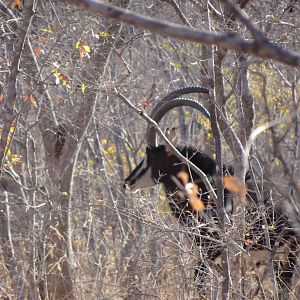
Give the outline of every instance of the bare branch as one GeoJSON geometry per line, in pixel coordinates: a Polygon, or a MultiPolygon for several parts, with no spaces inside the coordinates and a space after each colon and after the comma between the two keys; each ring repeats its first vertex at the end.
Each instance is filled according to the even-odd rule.
{"type": "Polygon", "coordinates": [[[232,14],[243,24],[244,24],[251,33],[254,39],[262,43],[265,41],[267,42],[267,38],[265,36],[256,25],[252,23],[250,19],[246,13],[236,5],[234,4],[229,0],[222,0],[222,1],[227,7],[232,14]]]}
{"type": "Polygon", "coordinates": [[[296,115],[297,117],[297,112],[293,112],[293,113],[286,115],[280,118],[275,119],[264,124],[258,127],[252,131],[251,135],[250,135],[246,145],[243,160],[244,158],[244,164],[247,165],[247,170],[248,168],[248,156],[249,158],[251,148],[257,136],[261,133],[273,127],[283,123],[286,122],[291,121],[296,115]]]}
{"type": "Polygon", "coordinates": [[[181,10],[176,1],[174,0],[161,0],[168,3],[172,5],[176,12],[178,16],[182,21],[185,24],[191,27],[192,27],[191,23],[188,20],[184,15],[181,10]]]}
{"type": "Polygon", "coordinates": [[[235,50],[246,53],[253,54],[258,57],[266,59],[273,59],[294,66],[300,66],[300,55],[291,51],[286,50],[272,43],[268,39],[260,40],[256,39],[254,41],[243,39],[236,34],[231,32],[219,33],[216,32],[202,31],[185,26],[159,20],[123,9],[106,3],[101,3],[96,0],[68,0],[69,2],[83,7],[91,11],[99,13],[107,17],[127,23],[140,28],[146,29],[159,34],[194,42],[198,42],[205,43],[210,45],[214,44],[221,47],[235,50]]]}

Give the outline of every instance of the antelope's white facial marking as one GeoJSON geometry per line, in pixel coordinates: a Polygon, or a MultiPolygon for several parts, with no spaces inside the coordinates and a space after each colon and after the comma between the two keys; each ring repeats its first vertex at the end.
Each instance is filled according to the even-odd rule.
{"type": "Polygon", "coordinates": [[[148,165],[147,160],[148,159],[144,159],[136,168],[131,174],[125,181],[125,187],[126,189],[132,191],[130,192],[135,192],[140,189],[143,189],[152,187],[156,185],[156,184],[152,177],[152,171],[151,166],[148,165]]]}

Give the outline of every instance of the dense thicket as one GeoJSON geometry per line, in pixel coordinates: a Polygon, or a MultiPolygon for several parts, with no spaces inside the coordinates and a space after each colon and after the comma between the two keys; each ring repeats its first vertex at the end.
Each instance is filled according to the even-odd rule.
{"type": "MultiPolygon", "coordinates": [[[[180,87],[193,85],[211,87],[214,80],[217,120],[222,134],[220,141],[214,139],[216,133],[207,121],[193,110],[183,109],[173,110],[161,123],[162,128],[178,127],[178,143],[192,145],[211,155],[221,148],[223,161],[234,165],[241,170],[240,146],[245,147],[253,129],[273,121],[278,124],[256,136],[249,157],[257,191],[265,192],[276,205],[283,205],[297,227],[298,221],[297,185],[299,178],[299,122],[297,112],[299,104],[299,69],[270,60],[263,60],[255,56],[170,38],[136,28],[58,1],[2,1],[0,5],[0,126],[2,132],[1,155],[5,152],[5,159],[1,160],[0,237],[0,298],[7,299],[144,299],[197,299],[197,290],[193,278],[193,269],[200,252],[193,247],[185,230],[172,216],[163,193],[158,188],[132,195],[123,189],[124,178],[143,157],[146,122],[117,97],[115,89],[122,93],[138,108],[149,114],[155,103],[169,92],[180,87]],[[212,66],[210,52],[216,57],[212,66]]],[[[113,0],[112,4],[163,20],[183,24],[203,30],[236,32],[243,38],[253,38],[247,29],[216,1],[209,2],[207,15],[206,1],[113,0]]],[[[299,4],[295,1],[271,1],[257,0],[246,2],[244,9],[250,19],[272,42],[287,50],[299,52],[299,4]]],[[[243,272],[236,275],[244,278],[243,285],[239,287],[251,300],[258,291],[259,299],[274,297],[274,283],[268,263],[257,265],[246,266],[247,257],[243,257],[243,272]]],[[[206,290],[214,297],[219,297],[222,279],[219,268],[212,264],[206,290]]],[[[296,274],[290,298],[297,299],[298,280],[296,274]]],[[[211,110],[211,98],[200,98],[204,105],[211,110]]],[[[232,227],[228,234],[234,241],[236,227],[232,227]]]]}

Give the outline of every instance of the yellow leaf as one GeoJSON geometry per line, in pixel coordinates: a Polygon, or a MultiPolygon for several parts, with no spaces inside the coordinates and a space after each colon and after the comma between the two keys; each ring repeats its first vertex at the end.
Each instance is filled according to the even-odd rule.
{"type": "Polygon", "coordinates": [[[75,239],[73,242],[74,247],[78,248],[83,245],[83,241],[79,239],[75,239]]]}
{"type": "Polygon", "coordinates": [[[81,85],[81,90],[84,95],[85,92],[85,84],[83,82],[81,85]]]}
{"type": "Polygon", "coordinates": [[[83,48],[86,53],[89,53],[90,51],[90,47],[86,45],[84,45],[83,48]]]}
{"type": "Polygon", "coordinates": [[[109,35],[109,33],[105,31],[101,31],[103,32],[99,32],[99,36],[104,37],[108,37],[109,35]]]}
{"type": "Polygon", "coordinates": [[[58,261],[58,264],[57,262],[55,266],[58,271],[61,272],[62,270],[60,263],[58,261]]]}
{"type": "Polygon", "coordinates": [[[12,155],[11,158],[12,162],[16,162],[14,163],[18,162],[21,162],[21,156],[16,155],[12,155]]]}
{"type": "Polygon", "coordinates": [[[5,168],[10,169],[13,167],[13,163],[12,162],[8,162],[10,163],[5,164],[5,168]]]}
{"type": "Polygon", "coordinates": [[[81,47],[81,40],[80,40],[76,43],[75,48],[78,49],[81,47]]]}
{"type": "Polygon", "coordinates": [[[38,107],[37,106],[36,102],[33,96],[31,95],[30,94],[29,101],[34,107],[38,107]]]}
{"type": "Polygon", "coordinates": [[[47,33],[51,33],[52,31],[52,29],[50,28],[43,28],[39,31],[47,33]]]}
{"type": "Polygon", "coordinates": [[[68,197],[70,195],[66,192],[62,192],[61,194],[64,196],[68,197]]]}

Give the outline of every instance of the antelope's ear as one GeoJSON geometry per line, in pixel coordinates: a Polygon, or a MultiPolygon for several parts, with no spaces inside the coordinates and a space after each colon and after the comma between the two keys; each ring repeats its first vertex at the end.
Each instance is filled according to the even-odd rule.
{"type": "Polygon", "coordinates": [[[176,132],[176,128],[174,126],[173,128],[169,129],[171,128],[167,128],[166,131],[165,136],[166,134],[166,136],[172,144],[175,144],[177,141],[178,137],[176,132]]]}
{"type": "MultiPolygon", "coordinates": [[[[166,132],[165,134],[169,141],[174,145],[176,144],[178,137],[176,132],[176,128],[174,126],[172,129],[168,128],[167,127],[166,132]]],[[[169,146],[167,144],[166,147],[166,151],[169,153],[171,153],[171,150],[169,146]]]]}

